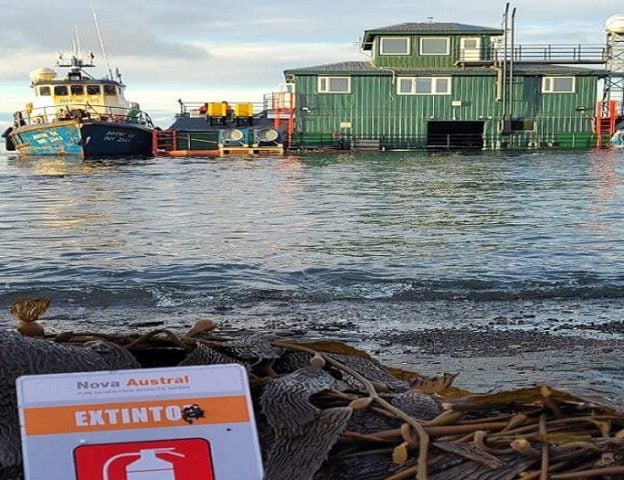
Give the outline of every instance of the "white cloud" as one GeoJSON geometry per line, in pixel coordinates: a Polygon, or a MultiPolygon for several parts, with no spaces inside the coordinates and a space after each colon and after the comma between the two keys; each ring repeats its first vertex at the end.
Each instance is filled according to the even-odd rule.
{"type": "MultiPolygon", "coordinates": [[[[120,68],[128,85],[128,98],[138,99],[147,110],[176,110],[177,99],[206,100],[215,98],[258,99],[282,81],[282,72],[286,69],[350,60],[365,59],[353,44],[367,29],[405,22],[434,20],[467,23],[493,27],[500,26],[504,3],[499,0],[459,3],[455,0],[388,0],[383,2],[367,0],[291,0],[287,2],[275,0],[254,1],[248,0],[186,0],[182,3],[163,0],[93,0],[112,66],[120,68]]],[[[53,64],[59,49],[69,47],[76,25],[80,26],[81,41],[84,50],[93,49],[102,73],[104,68],[89,6],[84,0],[60,0],[53,2],[38,0],[21,0],[4,9],[0,22],[0,113],[23,107],[29,93],[27,74],[32,69],[53,64]]],[[[548,43],[604,43],[603,24],[609,16],[624,9],[618,0],[517,0],[513,5],[517,6],[517,38],[519,42],[548,43]]]]}

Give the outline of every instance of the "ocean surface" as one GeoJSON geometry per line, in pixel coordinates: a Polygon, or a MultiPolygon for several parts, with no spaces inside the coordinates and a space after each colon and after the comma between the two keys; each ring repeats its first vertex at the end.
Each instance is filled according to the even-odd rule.
{"type": "Polygon", "coordinates": [[[20,159],[13,155],[0,154],[0,326],[13,325],[7,308],[20,297],[50,296],[53,302],[42,323],[50,329],[114,331],[159,327],[184,330],[199,318],[211,318],[229,328],[291,329],[334,332],[357,338],[418,329],[468,327],[549,329],[556,323],[567,327],[561,334],[622,340],[622,330],[603,328],[621,322],[624,303],[624,153],[616,151],[437,153],[414,152],[303,154],[281,158],[173,159],[162,158],[126,161],[87,161],[59,158],[20,159]],[[521,322],[499,322],[501,318],[523,318],[521,322]]]}

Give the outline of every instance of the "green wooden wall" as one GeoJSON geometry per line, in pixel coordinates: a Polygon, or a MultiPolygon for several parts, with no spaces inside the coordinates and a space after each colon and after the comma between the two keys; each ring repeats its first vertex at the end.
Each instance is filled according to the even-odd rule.
{"type": "Polygon", "coordinates": [[[375,38],[373,49],[373,65],[380,67],[399,68],[419,67],[428,68],[445,68],[454,67],[460,58],[460,50],[461,38],[481,38],[481,60],[491,59],[491,53],[490,44],[492,35],[485,35],[467,34],[465,35],[383,35],[382,38],[399,37],[404,38],[409,36],[411,40],[410,55],[380,55],[380,36],[375,38]],[[420,40],[422,37],[431,38],[449,38],[450,44],[449,48],[450,52],[449,55],[420,55],[420,40]]]}
{"type": "MultiPolygon", "coordinates": [[[[428,121],[483,121],[485,128],[484,137],[493,141],[501,141],[498,134],[502,111],[502,102],[497,101],[496,75],[453,76],[450,95],[397,95],[396,80],[389,72],[378,75],[351,75],[351,94],[317,93],[317,75],[295,75],[297,98],[296,126],[299,135],[330,135],[334,132],[361,138],[379,138],[383,136],[426,136],[428,121]],[[452,101],[461,101],[461,106],[452,106],[452,101]],[[347,123],[351,123],[351,128],[344,128],[347,123]]],[[[560,134],[591,134],[592,128],[591,114],[597,98],[597,78],[590,76],[576,76],[575,93],[541,93],[541,75],[515,77],[514,88],[513,117],[535,120],[535,131],[516,134],[502,141],[523,144],[536,140],[543,141],[560,134]],[[586,107],[587,111],[579,111],[578,107],[586,107]]],[[[332,74],[340,77],[346,74],[332,74]]]]}

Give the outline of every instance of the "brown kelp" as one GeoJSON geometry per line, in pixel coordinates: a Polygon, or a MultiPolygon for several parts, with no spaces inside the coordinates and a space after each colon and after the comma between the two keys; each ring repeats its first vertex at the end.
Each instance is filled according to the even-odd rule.
{"type": "MultiPolygon", "coordinates": [[[[119,334],[84,332],[64,332],[37,340],[24,337],[26,342],[47,342],[52,350],[87,348],[97,341],[124,349],[144,368],[168,366],[239,363],[248,371],[267,480],[297,479],[302,480],[391,480],[414,479],[513,480],[624,479],[624,413],[611,406],[599,404],[547,386],[541,386],[484,394],[472,393],[453,387],[454,375],[426,378],[416,373],[385,367],[362,351],[337,341],[305,341],[264,333],[219,334],[213,323],[203,322],[185,335],[162,329],[144,333],[119,334]]],[[[17,478],[6,473],[15,465],[5,465],[5,478],[17,478]]]]}

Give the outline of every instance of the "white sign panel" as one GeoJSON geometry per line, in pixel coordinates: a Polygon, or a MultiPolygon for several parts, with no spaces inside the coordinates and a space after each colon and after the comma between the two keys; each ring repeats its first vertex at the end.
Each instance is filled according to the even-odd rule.
{"type": "Polygon", "coordinates": [[[246,371],[238,365],[203,366],[24,376],[17,379],[17,389],[26,480],[259,480],[263,477],[260,453],[246,371]]]}

